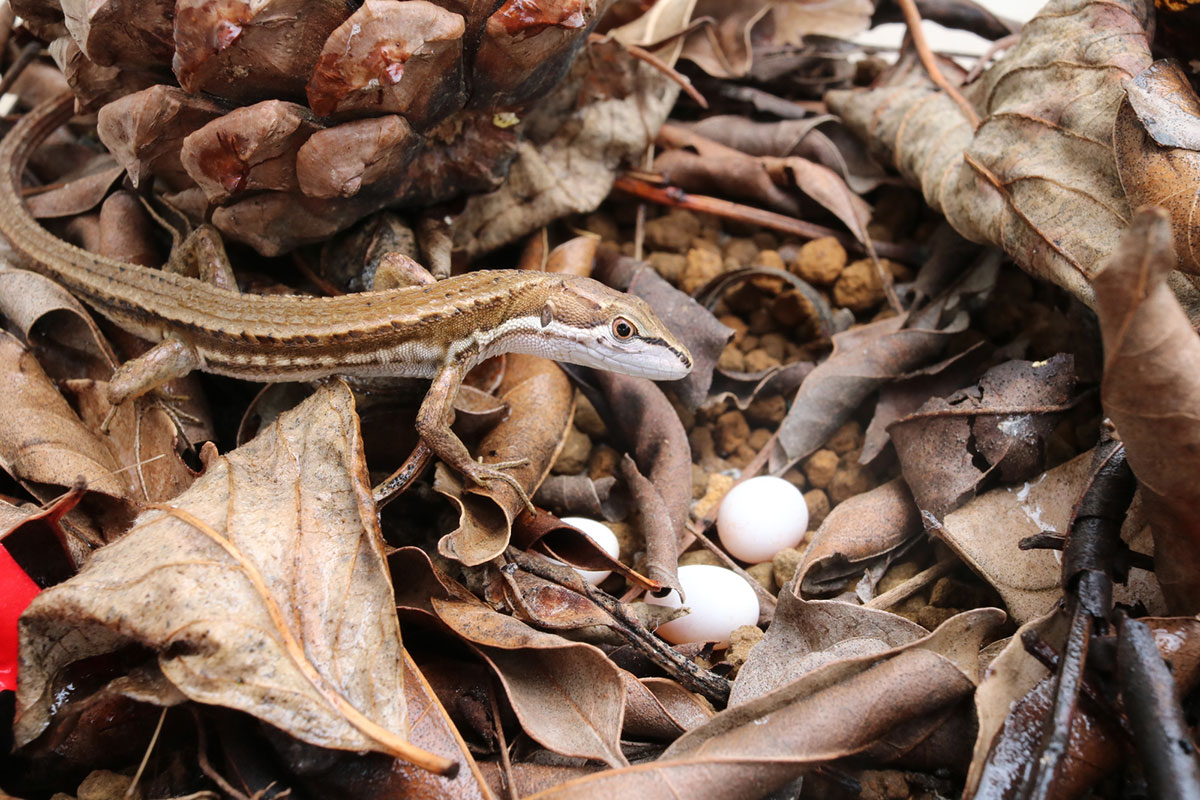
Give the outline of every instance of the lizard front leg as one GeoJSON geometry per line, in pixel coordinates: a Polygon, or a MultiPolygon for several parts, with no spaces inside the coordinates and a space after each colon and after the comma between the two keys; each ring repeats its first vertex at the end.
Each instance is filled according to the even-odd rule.
{"type": "Polygon", "coordinates": [[[467,371],[464,365],[452,363],[443,367],[434,379],[417,415],[416,428],[423,441],[449,466],[482,487],[493,481],[501,481],[512,487],[529,511],[534,513],[534,507],[524,487],[505,470],[529,464],[529,459],[523,459],[485,464],[474,460],[464,444],[449,428],[454,416],[453,401],[467,371]]]}

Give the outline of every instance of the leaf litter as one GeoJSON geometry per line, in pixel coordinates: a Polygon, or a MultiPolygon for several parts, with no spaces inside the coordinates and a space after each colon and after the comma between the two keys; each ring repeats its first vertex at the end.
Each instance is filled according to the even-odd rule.
{"type": "MultiPolygon", "coordinates": [[[[133,26],[119,3],[74,11],[21,0],[22,40],[46,41],[113,156],[71,127],[34,159],[28,205],[59,236],[106,254],[258,291],[332,294],[417,282],[495,263],[592,275],[646,299],[693,351],[694,373],[671,386],[512,354],[482,366],[456,400],[456,429],[483,461],[522,461],[511,473],[545,510],[530,515],[509,485],[474,487],[431,460],[410,429],[424,387],[335,381],[250,395],[236,381],[196,378],[112,409],[106,398],[110,372],[145,346],[104,325],[45,279],[6,265],[0,276],[9,405],[0,416],[6,551],[42,589],[22,615],[13,729],[16,751],[0,757],[0,790],[22,796],[93,796],[100,786],[156,797],[219,791],[231,796],[645,797],[1128,797],[1142,779],[1163,797],[1200,791],[1193,761],[1168,743],[1189,737],[1185,707],[1196,678],[1195,372],[1195,95],[1184,69],[1150,57],[1155,11],[1143,1],[1055,0],[974,72],[905,44],[890,65],[849,38],[901,12],[885,3],[672,1],[542,7],[536,20],[504,5],[373,0],[356,11],[329,3],[303,25],[281,4],[153,4],[133,26]],[[732,485],[769,472],[803,491],[810,518],[804,541],[761,564],[738,564],[720,549],[712,521],[732,485]],[[760,623],[731,630],[729,648],[664,642],[653,628],[685,613],[642,602],[645,593],[679,589],[683,566],[732,566],[760,598],[760,623]],[[613,555],[557,517],[604,518],[617,539],[613,555]],[[614,572],[594,587],[566,564],[614,572]],[[370,35],[343,40],[364,19],[370,35]]],[[[967,2],[919,3],[928,18],[1002,38],[1012,28],[967,2]]],[[[15,90],[21,102],[53,93],[65,78],[35,61],[15,90]]]]}

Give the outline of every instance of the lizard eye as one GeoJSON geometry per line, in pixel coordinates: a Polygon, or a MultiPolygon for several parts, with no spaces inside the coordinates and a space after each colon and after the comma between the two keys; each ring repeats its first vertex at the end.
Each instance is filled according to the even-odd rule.
{"type": "Polygon", "coordinates": [[[623,341],[631,339],[637,332],[637,330],[633,323],[623,317],[616,317],[612,323],[612,332],[616,338],[623,341]]]}

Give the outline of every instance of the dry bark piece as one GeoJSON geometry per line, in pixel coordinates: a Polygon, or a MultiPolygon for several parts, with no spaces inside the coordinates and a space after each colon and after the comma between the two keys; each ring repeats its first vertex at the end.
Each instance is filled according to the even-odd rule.
{"type": "Polygon", "coordinates": [[[294,191],[298,189],[296,154],[304,142],[321,127],[307,108],[280,100],[268,100],[254,105],[236,109],[210,122],[186,137],[182,142],[181,161],[190,176],[201,187],[210,203],[224,203],[235,195],[258,190],[294,191]]]}
{"type": "Polygon", "coordinates": [[[1174,62],[1159,61],[1144,70],[1129,83],[1127,95],[1118,112],[1113,133],[1117,166],[1122,184],[1131,207],[1160,206],[1169,214],[1174,232],[1174,247],[1179,260],[1177,268],[1193,274],[1200,273],[1200,230],[1196,218],[1197,198],[1200,194],[1200,136],[1195,132],[1200,120],[1200,102],[1182,69],[1174,62]]]}
{"type": "Polygon", "coordinates": [[[253,102],[277,96],[300,98],[304,96],[304,85],[318,59],[321,47],[328,37],[349,15],[349,4],[342,0],[178,0],[175,5],[175,52],[173,68],[181,86],[191,93],[204,92],[244,102],[253,102]]]}
{"type": "Polygon", "coordinates": [[[352,197],[373,183],[403,174],[404,168],[411,160],[420,141],[402,115],[391,115],[354,121],[315,132],[299,149],[295,164],[300,189],[307,196],[321,199],[352,197]]]}
{"type": "Polygon", "coordinates": [[[977,131],[973,131],[957,105],[923,78],[905,83],[898,72],[895,84],[864,91],[830,91],[825,100],[870,146],[880,160],[899,169],[905,178],[921,188],[929,205],[942,212],[956,229],[969,240],[1000,245],[1028,272],[1059,284],[1090,305],[1094,299],[1089,282],[1114,247],[1131,214],[1113,160],[1112,125],[1126,82],[1150,64],[1146,26],[1150,12],[1144,0],[1097,2],[1053,0],[1023,29],[1020,41],[966,90],[983,119],[977,131]]]}
{"type": "Polygon", "coordinates": [[[466,100],[463,71],[463,39],[465,24],[463,17],[424,0],[368,0],[328,37],[306,87],[309,106],[320,115],[346,112],[400,114],[419,131],[431,126],[462,107],[466,100]]]}
{"type": "Polygon", "coordinates": [[[175,190],[192,184],[180,160],[181,145],[184,138],[224,113],[225,109],[210,100],[191,96],[177,87],[157,85],[137,93],[125,96],[101,108],[97,121],[97,133],[105,145],[125,168],[135,186],[151,176],[163,179],[175,190]]]}
{"type": "Polygon", "coordinates": [[[304,741],[327,748],[378,751],[410,759],[425,755],[403,739],[407,721],[402,691],[402,651],[380,533],[364,464],[352,396],[341,382],[328,384],[250,443],[211,463],[206,475],[172,503],[144,512],[138,525],[114,545],[100,550],[77,577],[41,594],[21,619],[21,706],[15,737],[23,745],[43,731],[53,717],[55,679],[73,662],[136,643],[156,651],[163,674],[190,699],[244,710],[304,741]]]}
{"type": "MultiPolygon", "coordinates": [[[[996,589],[1013,619],[1020,624],[1046,613],[1062,595],[1062,568],[1058,554],[1049,550],[1019,550],[1019,540],[1046,531],[1064,532],[1090,474],[1090,453],[1085,453],[1018,486],[998,488],[980,495],[946,516],[936,533],[959,557],[996,589]]],[[[1165,612],[1161,591],[1153,574],[1134,570],[1127,584],[1115,586],[1115,601],[1131,605],[1141,603],[1153,613],[1165,612]]],[[[1122,538],[1135,551],[1146,553],[1152,550],[1145,518],[1135,501],[1122,528],[1122,538]]],[[[1157,570],[1163,569],[1156,559],[1157,570]]]]}
{"type": "Polygon", "coordinates": [[[519,105],[544,93],[566,74],[578,49],[585,43],[592,28],[611,4],[612,0],[506,0],[488,19],[477,49],[472,76],[472,108],[519,105]]]}
{"type": "Polygon", "coordinates": [[[1163,211],[1140,211],[1120,245],[1094,283],[1106,358],[1100,399],[1107,415],[1113,420],[1125,445],[1128,463],[1141,484],[1148,517],[1154,533],[1156,574],[1171,605],[1192,614],[1200,608],[1200,587],[1194,578],[1200,571],[1200,519],[1194,511],[1200,498],[1195,477],[1200,455],[1200,341],[1164,280],[1177,261],[1172,248],[1172,231],[1163,211]]]}
{"type": "Polygon", "coordinates": [[[128,0],[60,0],[66,28],[87,58],[101,66],[165,66],[170,64],[175,47],[173,24],[175,0],[156,0],[132,2],[128,0]]]}
{"type": "Polygon", "coordinates": [[[818,593],[843,586],[846,578],[860,573],[872,562],[888,559],[923,530],[920,513],[907,486],[902,479],[897,478],[838,504],[818,527],[797,571],[800,590],[809,593],[818,593]]]}

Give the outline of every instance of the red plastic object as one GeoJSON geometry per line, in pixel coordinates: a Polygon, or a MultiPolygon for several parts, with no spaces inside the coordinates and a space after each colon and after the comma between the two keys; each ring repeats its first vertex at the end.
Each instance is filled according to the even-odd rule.
{"type": "Polygon", "coordinates": [[[17,619],[40,590],[2,545],[0,545],[0,690],[15,690],[17,682],[17,656],[18,652],[17,619]]]}

